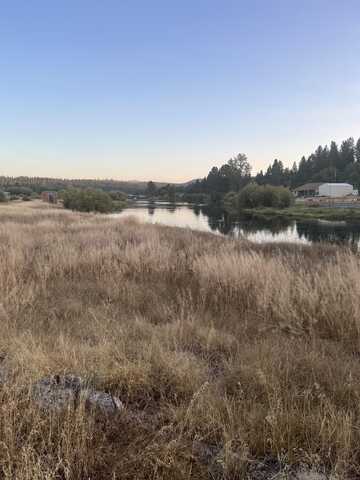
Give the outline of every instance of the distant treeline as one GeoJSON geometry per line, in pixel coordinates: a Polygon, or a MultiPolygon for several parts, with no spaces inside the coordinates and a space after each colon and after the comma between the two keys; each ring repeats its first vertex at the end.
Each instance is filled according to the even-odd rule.
{"type": "Polygon", "coordinates": [[[292,168],[284,168],[282,162],[276,159],[268,168],[264,174],[263,170],[256,175],[255,180],[258,184],[263,184],[280,185],[294,187],[310,182],[347,182],[353,184],[358,188],[360,185],[360,137],[356,143],[352,137],[351,137],[342,142],[339,148],[335,141],[331,142],[330,146],[320,146],[308,157],[303,156],[298,164],[295,162],[292,168]]]}
{"type": "Polygon", "coordinates": [[[157,197],[171,201],[175,201],[180,198],[187,201],[199,203],[221,203],[225,195],[230,192],[238,192],[253,180],[259,185],[281,186],[291,188],[310,182],[349,182],[360,190],[360,137],[356,143],[352,137],[343,141],[339,147],[333,140],[329,146],[320,146],[308,157],[303,156],[297,165],[296,161],[291,168],[285,167],[281,160],[275,159],[265,172],[261,171],[255,176],[251,177],[251,166],[245,154],[238,154],[220,167],[214,166],[204,178],[185,184],[171,184],[148,182],[133,182],[108,179],[103,180],[87,179],[65,179],[38,177],[12,177],[0,176],[0,190],[5,190],[15,194],[11,189],[21,188],[29,190],[22,195],[33,193],[40,193],[45,190],[53,190],[58,191],[70,188],[85,189],[96,189],[111,192],[121,191],[127,194],[139,194],[146,193],[148,197],[153,198],[157,197]]]}
{"type": "Polygon", "coordinates": [[[110,179],[101,180],[91,179],[64,179],[40,177],[30,177],[24,176],[18,177],[0,176],[0,189],[4,190],[8,190],[8,187],[21,187],[30,189],[34,192],[41,193],[42,191],[51,190],[58,191],[73,187],[74,188],[87,188],[98,189],[110,192],[111,191],[120,191],[131,194],[143,193],[146,189],[147,183],[143,182],[119,181],[110,179]]]}
{"type": "Polygon", "coordinates": [[[255,181],[259,185],[265,185],[282,186],[292,188],[308,182],[349,182],[359,189],[360,185],[360,139],[355,143],[354,138],[349,138],[341,143],[340,148],[334,141],[328,146],[320,146],[308,157],[303,156],[298,164],[294,163],[292,168],[285,167],[280,160],[275,159],[265,172],[261,171],[254,177],[250,177],[251,167],[244,154],[240,154],[220,167],[213,167],[205,178],[195,181],[186,188],[187,198],[196,198],[207,193],[214,200],[221,198],[229,192],[238,192],[251,181],[255,181]]]}

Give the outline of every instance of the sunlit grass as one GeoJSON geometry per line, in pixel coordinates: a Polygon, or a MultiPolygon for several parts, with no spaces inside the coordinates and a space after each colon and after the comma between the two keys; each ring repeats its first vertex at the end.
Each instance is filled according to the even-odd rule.
{"type": "Polygon", "coordinates": [[[132,219],[120,220],[104,216],[72,213],[33,202],[0,207],[0,344],[2,377],[9,377],[0,390],[0,473],[5,479],[120,479],[245,478],[256,460],[278,459],[283,465],[305,463],[340,472],[359,473],[360,337],[360,264],[358,256],[332,246],[255,245],[188,230],[140,224],[132,219]],[[82,409],[49,415],[36,409],[28,394],[31,383],[49,373],[75,373],[91,380],[97,388],[117,394],[126,405],[125,412],[110,420],[85,413],[82,409]],[[199,452],[199,448],[213,452],[210,460],[199,452]]]}

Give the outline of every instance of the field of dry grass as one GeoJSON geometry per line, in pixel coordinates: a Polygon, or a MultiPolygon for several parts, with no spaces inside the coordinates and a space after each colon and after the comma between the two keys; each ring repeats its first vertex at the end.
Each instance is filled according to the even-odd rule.
{"type": "Polygon", "coordinates": [[[34,203],[0,206],[0,378],[5,377],[0,386],[0,477],[8,480],[159,479],[274,479],[276,472],[301,465],[337,474],[339,478],[358,478],[360,470],[360,258],[353,253],[329,246],[256,245],[180,229],[138,224],[134,221],[70,212],[34,203]],[[32,383],[48,374],[74,373],[89,380],[95,387],[119,396],[127,408],[110,418],[78,408],[59,412],[44,412],[35,405],[30,394],[32,383]]]}

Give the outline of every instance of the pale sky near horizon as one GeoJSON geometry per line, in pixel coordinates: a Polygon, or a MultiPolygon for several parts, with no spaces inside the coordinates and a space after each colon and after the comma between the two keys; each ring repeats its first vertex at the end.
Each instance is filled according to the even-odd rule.
{"type": "Polygon", "coordinates": [[[183,181],[204,176],[213,165],[219,166],[238,152],[246,153],[255,172],[266,167],[275,157],[290,166],[304,154],[309,155],[318,145],[360,136],[360,0],[354,0],[157,0],[64,0],[57,2],[46,0],[0,2],[0,175],[20,175],[89,178],[106,178],[169,181],[183,181]]]}

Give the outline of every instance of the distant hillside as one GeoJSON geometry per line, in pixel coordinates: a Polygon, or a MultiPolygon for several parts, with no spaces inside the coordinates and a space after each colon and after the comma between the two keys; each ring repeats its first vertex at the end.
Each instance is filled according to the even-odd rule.
{"type": "MultiPolygon", "coordinates": [[[[147,182],[141,181],[122,181],[110,179],[66,179],[42,177],[30,177],[24,176],[16,177],[0,176],[0,188],[13,187],[13,186],[26,187],[39,192],[50,189],[53,190],[59,190],[70,187],[83,188],[98,188],[107,191],[118,190],[132,194],[141,193],[146,190],[147,182]]],[[[161,187],[168,184],[164,182],[156,182],[156,187],[161,187]]],[[[177,186],[183,186],[187,184],[173,184],[177,186]]]]}
{"type": "Polygon", "coordinates": [[[197,182],[203,180],[200,178],[196,179],[193,179],[189,181],[179,184],[178,185],[178,186],[187,187],[188,187],[196,183],[197,182]]]}

